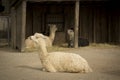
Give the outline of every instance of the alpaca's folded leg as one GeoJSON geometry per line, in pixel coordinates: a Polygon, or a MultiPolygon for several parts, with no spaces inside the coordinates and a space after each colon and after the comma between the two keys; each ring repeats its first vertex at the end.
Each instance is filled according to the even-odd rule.
{"type": "Polygon", "coordinates": [[[47,71],[52,72],[57,72],[53,67],[49,67],[48,66],[47,71]]]}
{"type": "Polygon", "coordinates": [[[47,64],[45,67],[45,69],[49,72],[57,72],[55,68],[50,64],[47,64]]]}

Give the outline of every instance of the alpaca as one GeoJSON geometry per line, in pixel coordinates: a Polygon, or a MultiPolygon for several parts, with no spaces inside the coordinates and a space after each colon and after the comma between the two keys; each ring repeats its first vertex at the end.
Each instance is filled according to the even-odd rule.
{"type": "MultiPolygon", "coordinates": [[[[74,45],[74,32],[72,28],[67,30],[68,38],[69,38],[68,41],[68,47],[73,47],[74,45]]],[[[86,39],[82,38],[78,38],[78,46],[80,47],[89,46],[89,41],[86,39]]]]}
{"type": "MultiPolygon", "coordinates": [[[[35,33],[34,36],[39,37],[45,38],[44,39],[47,45],[47,47],[51,47],[55,37],[55,33],[57,30],[57,28],[55,24],[51,24],[47,25],[50,26],[50,35],[48,36],[46,36],[41,33],[35,33]]],[[[28,37],[25,41],[25,48],[28,49],[35,49],[36,47],[36,45],[33,40],[32,40],[28,37]]]]}
{"type": "Polygon", "coordinates": [[[50,35],[48,36],[43,35],[40,33],[36,33],[33,35],[37,37],[37,38],[41,37],[44,38],[44,39],[46,43],[47,48],[48,47],[51,47],[53,43],[55,37],[55,33],[57,30],[57,29],[56,25],[52,24],[49,24],[50,28],[50,35]]]}
{"type": "Polygon", "coordinates": [[[46,48],[46,44],[44,39],[42,38],[36,38],[35,36],[31,36],[31,38],[37,45],[37,46],[39,53],[40,58],[43,69],[49,72],[74,72],[83,73],[92,72],[92,70],[89,66],[87,61],[79,55],[74,53],[58,52],[54,52],[48,53],[47,49],[46,48]]]}
{"type": "Polygon", "coordinates": [[[25,48],[26,50],[31,49],[35,49],[36,47],[36,45],[33,40],[30,39],[32,38],[28,37],[25,41],[25,48]]]}
{"type": "Polygon", "coordinates": [[[74,31],[70,29],[69,28],[67,32],[69,36],[67,37],[69,38],[68,41],[68,47],[73,47],[74,45],[74,31]]]}

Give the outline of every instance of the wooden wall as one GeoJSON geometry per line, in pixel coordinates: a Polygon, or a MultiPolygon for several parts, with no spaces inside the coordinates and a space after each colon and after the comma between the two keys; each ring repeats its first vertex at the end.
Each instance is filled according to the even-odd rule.
{"type": "Polygon", "coordinates": [[[17,33],[16,29],[17,27],[16,26],[16,21],[17,23],[16,18],[16,12],[15,8],[12,8],[11,11],[10,17],[10,21],[11,33],[11,47],[15,49],[16,47],[16,31],[17,33]]]}
{"type": "MultiPolygon", "coordinates": [[[[25,7],[22,2],[19,2],[19,4],[15,5],[13,10],[11,13],[11,32],[12,30],[11,41],[13,46],[18,48],[19,49],[23,48],[24,35],[26,39],[29,35],[33,35],[35,32],[39,32],[42,33],[46,35],[49,35],[49,29],[47,25],[49,23],[61,24],[62,22],[62,25],[58,25],[59,30],[60,29],[56,34],[57,35],[55,38],[55,44],[59,43],[63,43],[67,41],[67,33],[66,33],[68,28],[74,28],[75,22],[74,23],[75,17],[75,2],[73,1],[66,1],[60,2],[51,1],[47,1],[43,2],[27,2],[27,8],[26,6],[26,2],[23,3],[25,3],[25,7]],[[52,19],[53,21],[50,22],[50,19],[52,19]],[[26,12],[28,13],[23,13],[26,12]],[[49,17],[53,16],[50,18],[49,17]]],[[[80,14],[79,19],[80,17],[79,28],[79,37],[85,38],[89,40],[92,43],[120,43],[120,7],[118,3],[116,1],[115,3],[107,1],[81,1],[80,4],[80,14]]]]}
{"type": "Polygon", "coordinates": [[[66,32],[67,28],[74,27],[74,3],[72,2],[68,3],[64,2],[59,3],[55,2],[51,2],[31,3],[28,2],[27,5],[27,19],[26,34],[26,38],[31,35],[32,35],[36,32],[38,32],[42,33],[46,35],[49,35],[49,30],[47,24],[52,23],[50,24],[54,23],[52,24],[57,24],[58,30],[56,33],[57,37],[56,35],[54,44],[62,43],[66,42],[66,35],[67,37],[66,32]],[[52,17],[54,18],[51,18],[52,17]]]}
{"type": "Polygon", "coordinates": [[[21,49],[21,44],[22,46],[21,41],[22,36],[21,38],[22,28],[22,5],[20,4],[16,9],[16,49],[17,47],[20,51],[21,49]]]}
{"type": "MultiPolygon", "coordinates": [[[[116,4],[117,3],[112,4],[111,2],[103,1],[81,1],[80,4],[80,14],[79,37],[85,38],[89,40],[92,43],[111,43],[120,42],[120,10],[119,6],[115,6],[116,4]]],[[[66,33],[67,29],[73,27],[74,29],[74,24],[75,6],[74,8],[75,4],[74,2],[63,2],[59,3],[55,2],[48,2],[44,3],[40,2],[41,3],[27,3],[27,20],[26,33],[26,37],[27,37],[34,34],[36,32],[41,32],[46,34],[47,30],[49,32],[46,26],[46,14],[56,13],[61,14],[63,15],[64,19],[64,23],[63,28],[64,28],[62,32],[57,32],[57,35],[62,36],[63,36],[62,40],[60,41],[65,42],[67,41],[67,35],[66,33]]],[[[56,41],[60,39],[58,38],[60,37],[56,38],[56,41]]]]}
{"type": "Polygon", "coordinates": [[[89,39],[90,42],[94,42],[101,43],[107,42],[107,16],[106,7],[105,9],[104,4],[100,3],[99,4],[95,3],[88,3],[84,2],[82,3],[81,1],[80,12],[80,26],[79,31],[80,37],[86,38],[89,39]]]}
{"type": "Polygon", "coordinates": [[[10,30],[9,21],[9,17],[7,16],[0,16],[0,47],[6,46],[10,45],[10,30]]]}
{"type": "Polygon", "coordinates": [[[11,11],[10,18],[11,22],[10,20],[11,32],[11,47],[17,49],[21,51],[24,51],[25,42],[25,38],[26,30],[25,32],[26,26],[26,1],[18,1],[15,5],[11,7],[11,11]]]}
{"type": "MultiPolygon", "coordinates": [[[[107,2],[90,2],[84,1],[86,2],[81,1],[80,4],[80,18],[79,33],[79,37],[86,38],[92,43],[120,43],[120,9],[119,4],[115,3],[114,4],[107,2]]],[[[62,19],[62,22],[63,24],[61,28],[63,29],[61,31],[56,32],[57,37],[55,37],[55,44],[59,43],[63,43],[67,41],[67,33],[66,33],[68,28],[74,27],[75,21],[74,23],[75,16],[74,18],[75,12],[75,2],[70,1],[68,2],[62,1],[64,2],[53,2],[49,1],[47,2],[31,3],[27,2],[26,15],[26,19],[25,38],[26,38],[31,35],[32,35],[36,32],[40,32],[46,35],[48,35],[49,30],[46,24],[47,24],[46,16],[50,14],[59,14],[60,17],[62,14],[63,19],[58,17],[56,17],[56,20],[62,19]]],[[[11,37],[15,40],[11,43],[14,43],[14,46],[20,49],[22,45],[22,33],[23,27],[21,27],[23,23],[22,20],[23,13],[22,12],[22,4],[19,4],[15,9],[16,14],[12,15],[15,19],[13,19],[13,22],[12,22],[15,27],[14,28],[16,29],[11,37]],[[15,32],[16,35],[14,35],[15,32]],[[12,36],[17,36],[15,37],[12,36]],[[15,20],[17,21],[14,21],[15,20]]],[[[14,11],[13,12],[14,14],[14,11]]]]}
{"type": "Polygon", "coordinates": [[[87,38],[90,42],[101,43],[114,43],[118,42],[119,44],[120,40],[118,36],[120,36],[120,24],[119,26],[120,22],[120,7],[117,5],[116,7],[116,3],[108,2],[81,2],[80,9],[80,26],[79,31],[80,37],[87,38]]]}
{"type": "Polygon", "coordinates": [[[10,7],[9,0],[1,0],[1,5],[5,7],[3,12],[1,13],[0,14],[1,15],[5,15],[3,16],[7,15],[8,16],[10,11],[10,7]]]}
{"type": "Polygon", "coordinates": [[[26,37],[27,37],[34,34],[36,32],[41,32],[45,31],[44,28],[45,30],[44,26],[45,28],[44,21],[45,14],[44,14],[46,10],[43,6],[39,6],[39,4],[33,5],[35,4],[32,5],[28,3],[27,8],[27,16],[26,14],[27,20],[26,25],[27,23],[26,30],[26,37]]]}

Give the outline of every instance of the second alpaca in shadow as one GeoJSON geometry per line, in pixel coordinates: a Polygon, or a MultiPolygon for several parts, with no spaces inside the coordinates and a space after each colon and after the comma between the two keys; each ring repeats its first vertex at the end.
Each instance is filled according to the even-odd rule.
{"type": "MultiPolygon", "coordinates": [[[[71,28],[67,30],[68,38],[68,47],[74,47],[74,32],[73,28],[71,28]]],[[[80,47],[89,46],[89,41],[87,39],[79,37],[78,40],[78,46],[80,47]]]]}

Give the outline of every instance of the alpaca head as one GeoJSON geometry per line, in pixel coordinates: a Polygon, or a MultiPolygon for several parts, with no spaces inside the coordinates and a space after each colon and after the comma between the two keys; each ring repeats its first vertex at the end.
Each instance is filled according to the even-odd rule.
{"type": "Polygon", "coordinates": [[[33,40],[32,41],[30,37],[29,36],[26,40],[25,38],[25,50],[30,50],[33,49],[31,50],[35,49],[36,45],[33,40]]]}
{"type": "Polygon", "coordinates": [[[70,29],[68,29],[67,32],[69,34],[74,33],[74,31],[70,29]]]}
{"type": "Polygon", "coordinates": [[[35,44],[36,42],[36,46],[39,52],[40,57],[41,59],[48,55],[47,49],[46,48],[46,44],[44,39],[40,37],[41,38],[36,38],[36,36],[31,36],[31,38],[34,42],[35,44]]]}
{"type": "Polygon", "coordinates": [[[68,29],[67,32],[69,36],[74,36],[74,31],[70,29],[68,29]]]}
{"type": "Polygon", "coordinates": [[[44,38],[44,35],[36,32],[34,35],[36,38],[44,38]]]}
{"type": "Polygon", "coordinates": [[[50,32],[56,32],[57,30],[57,28],[55,24],[48,24],[48,25],[50,28],[50,32]]]}
{"type": "Polygon", "coordinates": [[[37,47],[46,47],[46,44],[44,38],[40,37],[39,38],[35,36],[32,36],[30,37],[32,41],[33,40],[36,44],[37,47]]]}
{"type": "Polygon", "coordinates": [[[74,31],[72,29],[68,29],[67,32],[69,41],[71,42],[71,39],[73,44],[74,36],[74,31]]]}

